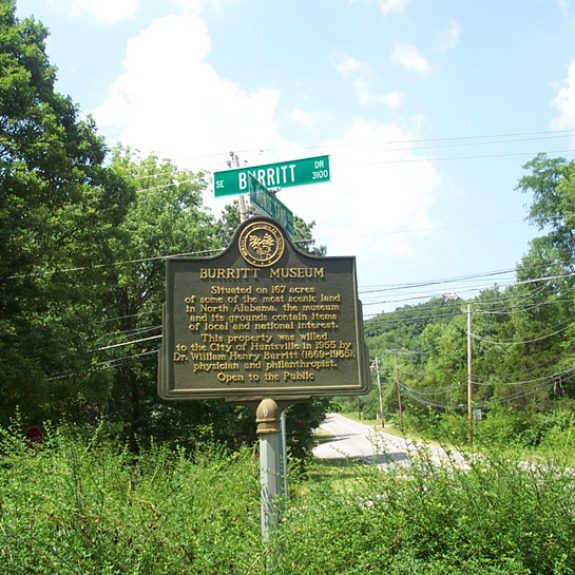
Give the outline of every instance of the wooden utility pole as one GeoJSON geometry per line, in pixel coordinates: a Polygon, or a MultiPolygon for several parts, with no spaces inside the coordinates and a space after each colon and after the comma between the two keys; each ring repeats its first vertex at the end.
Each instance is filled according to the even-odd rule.
{"type": "Polygon", "coordinates": [[[382,428],[384,428],[384,419],[383,404],[382,391],[380,375],[379,366],[379,358],[375,357],[375,365],[377,382],[379,398],[380,413],[380,417],[382,428]]]}
{"type": "MultiPolygon", "coordinates": [[[[248,213],[243,193],[238,196],[238,206],[240,218],[240,222],[245,222],[248,218],[248,213]]],[[[240,163],[239,156],[232,151],[231,150],[230,155],[231,159],[228,164],[230,168],[231,167],[240,168],[240,163]]]]}
{"type": "Polygon", "coordinates": [[[469,445],[473,446],[473,397],[472,374],[472,339],[471,335],[472,319],[472,313],[471,304],[467,304],[467,309],[467,402],[468,424],[468,433],[467,437],[469,445]]]}
{"type": "Polygon", "coordinates": [[[403,409],[400,385],[397,354],[398,356],[398,350],[394,350],[394,358],[395,376],[397,393],[398,401],[398,406],[400,417],[400,426],[403,433],[405,431],[404,424],[403,409]]]}

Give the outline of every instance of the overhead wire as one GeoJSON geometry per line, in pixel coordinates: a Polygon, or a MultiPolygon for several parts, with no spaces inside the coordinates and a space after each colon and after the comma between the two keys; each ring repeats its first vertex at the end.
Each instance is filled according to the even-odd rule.
{"type": "Polygon", "coordinates": [[[93,365],[98,366],[111,367],[115,367],[124,363],[129,360],[151,355],[157,355],[159,350],[155,349],[153,350],[147,351],[132,355],[128,356],[124,356],[117,358],[109,360],[97,362],[93,365]]]}
{"type": "MultiPolygon", "coordinates": [[[[469,335],[475,340],[494,345],[503,346],[507,346],[526,345],[546,340],[566,331],[574,326],[575,322],[569,322],[565,327],[535,338],[527,340],[494,340],[480,336],[472,332],[469,335]]],[[[563,325],[567,322],[560,322],[562,323],[557,325],[563,325]]]]}
{"type": "Polygon", "coordinates": [[[142,338],[137,340],[126,342],[110,345],[104,346],[97,348],[97,351],[102,351],[115,348],[122,347],[135,344],[149,341],[154,340],[160,339],[164,336],[160,335],[152,336],[146,338],[142,338]]]}
{"type": "MultiPolygon", "coordinates": [[[[513,139],[521,138],[520,142],[569,137],[575,135],[575,130],[559,130],[553,131],[513,132],[505,133],[429,138],[410,138],[391,140],[384,140],[376,142],[355,142],[351,144],[344,144],[330,143],[330,149],[355,148],[363,150],[367,147],[377,147],[395,145],[401,145],[434,144],[428,147],[437,148],[445,146],[435,144],[447,143],[451,147],[459,141],[464,145],[480,145],[506,143],[513,143],[513,139]],[[491,143],[483,141],[492,138],[499,138],[491,143]]],[[[269,148],[257,148],[238,150],[236,152],[243,155],[249,154],[276,153],[280,152],[282,148],[267,147],[269,148]]],[[[219,151],[201,155],[186,157],[182,159],[187,161],[228,156],[228,152],[219,151]]],[[[309,144],[302,147],[308,150],[326,149],[326,145],[318,144],[309,144]]],[[[410,151],[409,147],[402,151],[410,151]]]]}
{"type": "MultiPolygon", "coordinates": [[[[546,281],[560,279],[575,276],[575,272],[568,272],[568,273],[516,281],[498,284],[497,288],[506,288],[546,281]]],[[[425,296],[430,294],[419,294],[403,298],[399,298],[369,302],[363,302],[363,306],[392,303],[396,303],[404,301],[409,301],[425,299],[425,296]]],[[[476,292],[484,290],[486,286],[475,286],[473,287],[459,289],[457,293],[470,292],[476,292]]],[[[436,293],[432,293],[431,296],[439,294],[436,293]]]]}
{"type": "Polygon", "coordinates": [[[526,385],[539,382],[551,380],[552,381],[558,378],[571,373],[575,372],[575,367],[570,369],[564,370],[545,376],[528,380],[518,381],[490,382],[482,382],[473,380],[472,382],[474,385],[487,386],[491,386],[500,384],[509,385],[526,385]]]}

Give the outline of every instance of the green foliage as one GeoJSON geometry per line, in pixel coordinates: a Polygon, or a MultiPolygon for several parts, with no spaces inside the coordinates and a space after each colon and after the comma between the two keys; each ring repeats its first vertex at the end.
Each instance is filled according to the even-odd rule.
{"type": "MultiPolygon", "coordinates": [[[[519,181],[518,190],[531,195],[529,219],[544,233],[532,241],[528,251],[517,267],[517,284],[504,289],[494,285],[467,302],[472,311],[471,343],[472,353],[473,407],[482,409],[485,418],[477,426],[478,436],[483,443],[537,445],[551,441],[543,438],[550,436],[570,442],[570,426],[563,428],[554,419],[562,401],[567,414],[574,414],[572,400],[575,396],[573,361],[575,357],[575,325],[573,321],[575,309],[575,242],[572,231],[575,224],[575,162],[539,155],[524,166],[530,172],[519,181]],[[550,432],[544,422],[553,421],[550,432]]],[[[404,397],[405,419],[409,426],[431,437],[439,437],[450,441],[460,437],[467,404],[467,388],[468,368],[466,310],[462,301],[437,298],[424,303],[383,314],[365,322],[370,354],[380,358],[380,374],[384,389],[384,411],[390,419],[399,409],[396,393],[398,387],[404,397]]]]}
{"type": "Polygon", "coordinates": [[[414,574],[569,575],[575,574],[575,504],[572,469],[558,458],[546,458],[529,467],[515,456],[485,455],[480,458],[463,457],[463,464],[436,466],[424,450],[413,454],[408,462],[392,464],[385,470],[347,462],[340,471],[333,463],[320,463],[292,484],[292,497],[267,554],[261,542],[258,467],[253,451],[245,448],[233,454],[214,443],[190,454],[153,445],[136,456],[106,440],[99,431],[82,438],[74,428],[48,428],[44,444],[30,445],[19,436],[17,424],[0,430],[0,564],[5,575],[144,573],[148,575],[179,573],[186,575],[224,573],[247,575],[255,573],[357,574],[372,573],[414,574]]]}
{"type": "Polygon", "coordinates": [[[51,430],[45,444],[29,447],[12,433],[2,432],[1,451],[2,480],[0,486],[1,513],[0,518],[0,562],[3,574],[10,575],[93,573],[144,573],[148,574],[179,573],[201,574],[261,572],[262,560],[259,538],[259,513],[257,469],[252,452],[246,449],[231,455],[221,448],[207,446],[191,460],[181,452],[155,446],[136,457],[101,440],[95,435],[88,441],[79,439],[73,431],[51,430]]]}
{"type": "Polygon", "coordinates": [[[277,573],[351,574],[388,573],[517,574],[570,574],[575,572],[575,555],[570,541],[575,534],[575,501],[572,495],[572,472],[555,462],[528,469],[512,457],[487,456],[479,460],[468,460],[465,466],[436,467],[424,452],[420,452],[409,467],[396,467],[387,472],[363,470],[346,493],[322,483],[299,502],[293,503],[279,535],[282,557],[277,573]]]}
{"type": "Polygon", "coordinates": [[[532,424],[524,430],[523,437],[525,444],[532,446],[542,446],[554,448],[569,449],[573,447],[575,439],[575,414],[574,410],[558,409],[553,411],[537,414],[532,424]]]}
{"type": "Polygon", "coordinates": [[[114,259],[125,264],[106,267],[107,278],[106,303],[102,311],[108,319],[105,326],[106,333],[102,335],[103,360],[113,361],[112,385],[107,402],[101,407],[100,414],[105,420],[114,422],[135,450],[138,438],[171,436],[174,440],[181,440],[187,435],[188,444],[204,438],[202,427],[209,422],[214,412],[208,407],[198,416],[197,409],[159,406],[156,390],[156,356],[151,354],[158,346],[158,331],[161,324],[161,312],[165,288],[165,266],[161,256],[186,253],[203,256],[221,249],[214,220],[202,206],[201,193],[205,185],[202,175],[179,169],[167,160],[161,160],[153,155],[141,159],[129,149],[116,147],[111,156],[110,169],[135,190],[135,199],[128,206],[126,217],[118,226],[124,240],[114,245],[114,259]],[[191,433],[191,426],[175,421],[187,411],[194,412],[196,433],[191,433]],[[144,340],[138,344],[122,346],[124,342],[144,340]],[[148,343],[145,338],[154,336],[148,343]]]}
{"type": "Polygon", "coordinates": [[[107,389],[107,378],[91,368],[96,331],[94,320],[101,308],[99,296],[103,280],[100,264],[109,260],[111,243],[122,238],[116,226],[125,215],[125,206],[131,199],[131,189],[108,168],[104,166],[105,147],[91,120],[81,120],[71,99],[54,92],[55,70],[45,54],[46,29],[32,20],[19,21],[14,16],[14,3],[5,1],[0,4],[0,211],[0,363],[2,402],[0,406],[0,421],[7,421],[18,405],[28,420],[38,424],[44,417],[71,417],[81,405],[98,398],[100,389],[107,389]],[[71,372],[76,376],[62,386],[61,374],[71,372]]]}

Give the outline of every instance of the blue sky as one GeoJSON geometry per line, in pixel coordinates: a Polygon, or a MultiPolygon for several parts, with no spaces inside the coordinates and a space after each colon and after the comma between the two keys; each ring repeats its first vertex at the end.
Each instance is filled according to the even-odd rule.
{"type": "MultiPolygon", "coordinates": [[[[146,153],[153,151],[188,169],[224,170],[231,149],[250,165],[330,154],[332,182],[286,189],[278,197],[298,216],[316,221],[316,239],[327,247],[329,255],[357,255],[358,279],[366,316],[378,310],[388,300],[387,309],[415,301],[407,298],[430,295],[432,291],[378,291],[378,287],[451,278],[515,267],[536,231],[525,223],[529,199],[515,190],[524,163],[540,151],[573,159],[575,150],[575,0],[293,0],[289,2],[249,0],[18,0],[19,17],[33,15],[49,27],[48,54],[58,69],[58,90],[71,96],[83,114],[91,113],[110,145],[120,141],[146,153]]],[[[478,281],[440,285],[435,293],[455,293],[470,298],[483,283],[478,281]]],[[[215,199],[210,191],[204,201],[217,213],[229,199],[215,199]]]]}

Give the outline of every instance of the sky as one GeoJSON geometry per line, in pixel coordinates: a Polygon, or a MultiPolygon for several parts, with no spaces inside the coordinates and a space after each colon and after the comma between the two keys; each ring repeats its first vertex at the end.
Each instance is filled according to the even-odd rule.
{"type": "MultiPolygon", "coordinates": [[[[58,72],[57,90],[72,97],[83,115],[91,114],[110,147],[120,142],[146,154],[153,152],[183,168],[210,172],[226,170],[230,152],[236,153],[243,167],[324,155],[330,156],[331,182],[281,189],[277,197],[304,221],[315,221],[314,236],[330,256],[356,256],[359,291],[366,317],[434,295],[475,296],[479,288],[512,280],[512,275],[482,275],[515,267],[529,248],[529,241],[540,232],[526,222],[530,198],[516,189],[518,180],[527,173],[522,166],[540,152],[572,159],[575,155],[575,0],[290,0],[17,0],[18,17],[34,16],[50,29],[47,51],[58,72]],[[443,282],[434,287],[406,288],[408,284],[443,282]]],[[[215,198],[210,187],[203,200],[216,215],[233,197],[215,198]]]]}

